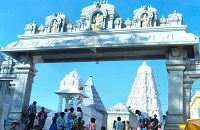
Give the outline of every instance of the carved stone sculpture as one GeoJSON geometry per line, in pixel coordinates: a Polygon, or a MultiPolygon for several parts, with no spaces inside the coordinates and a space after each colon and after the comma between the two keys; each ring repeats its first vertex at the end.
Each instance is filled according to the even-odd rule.
{"type": "Polygon", "coordinates": [[[6,59],[7,60],[3,61],[1,68],[1,75],[7,75],[11,73],[12,65],[12,61],[10,57],[6,57],[6,59]]]}
{"type": "Polygon", "coordinates": [[[147,13],[146,15],[145,13],[141,19],[142,23],[142,27],[147,27],[148,25],[149,17],[148,19],[147,13]]]}
{"type": "Polygon", "coordinates": [[[57,24],[55,19],[54,22],[51,28],[51,33],[56,33],[57,28],[57,24]]]}
{"type": "Polygon", "coordinates": [[[95,22],[95,24],[91,24],[92,31],[93,30],[101,30],[102,28],[101,23],[103,19],[102,15],[99,14],[101,13],[97,13],[96,17],[93,18],[93,22],[95,22]]]}

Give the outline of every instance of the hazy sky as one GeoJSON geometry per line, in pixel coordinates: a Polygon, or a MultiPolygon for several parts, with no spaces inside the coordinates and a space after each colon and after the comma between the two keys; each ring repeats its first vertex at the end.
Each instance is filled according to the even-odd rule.
{"type": "MultiPolygon", "coordinates": [[[[123,100],[126,105],[127,96],[131,90],[132,85],[134,81],[134,76],[136,76],[138,67],[142,64],[143,60],[138,61],[126,61],[104,62],[100,62],[97,64],[94,62],[84,63],[86,62],[78,63],[68,63],[46,64],[37,64],[35,68],[39,71],[34,79],[30,103],[36,100],[39,105],[52,109],[57,110],[59,97],[53,93],[59,89],[60,82],[65,76],[75,69],[79,72],[82,77],[84,83],[86,82],[89,76],[93,76],[94,84],[106,108],[109,108],[123,100]]],[[[0,0],[0,46],[6,47],[10,43],[18,40],[17,35],[24,34],[25,25],[31,23],[36,20],[36,25],[45,24],[45,18],[55,12],[59,13],[63,12],[71,22],[73,24],[80,19],[82,8],[93,4],[94,0],[49,0],[51,1],[43,0],[0,0]]],[[[142,0],[138,1],[130,0],[109,0],[109,3],[114,5],[117,11],[124,21],[128,18],[133,19],[133,11],[144,5],[150,5],[157,9],[158,18],[160,19],[163,14],[166,19],[175,10],[183,15],[184,25],[188,25],[188,32],[200,36],[200,14],[199,16],[200,8],[200,4],[198,0],[179,0],[175,1],[159,0],[142,0]]],[[[163,113],[168,109],[168,77],[166,69],[165,60],[154,61],[150,60],[146,61],[151,67],[155,74],[157,86],[160,94],[159,96],[161,100],[163,113]]],[[[196,81],[195,84],[199,84],[196,81]]]]}

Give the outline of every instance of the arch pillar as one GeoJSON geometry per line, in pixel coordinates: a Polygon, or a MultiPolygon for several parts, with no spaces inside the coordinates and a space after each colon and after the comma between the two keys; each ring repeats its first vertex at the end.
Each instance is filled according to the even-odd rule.
{"type": "Polygon", "coordinates": [[[16,78],[11,82],[10,82],[13,93],[12,106],[9,108],[10,110],[8,117],[8,119],[5,124],[5,129],[10,129],[11,125],[12,127],[12,122],[15,122],[19,120],[21,116],[22,113],[27,113],[27,110],[29,106],[29,103],[31,95],[32,85],[34,76],[36,71],[33,64],[32,58],[28,56],[21,56],[19,61],[17,63],[16,61],[15,69],[14,74],[15,72],[16,78]]]}
{"type": "Polygon", "coordinates": [[[185,120],[190,119],[190,100],[191,94],[192,84],[185,84],[183,85],[184,91],[184,97],[183,95],[184,99],[184,110],[185,114],[184,112],[185,116],[185,120]]]}
{"type": "Polygon", "coordinates": [[[183,83],[184,91],[184,103],[185,113],[186,119],[189,119],[190,117],[190,106],[191,96],[191,92],[192,86],[194,82],[195,81],[200,78],[200,61],[198,57],[200,56],[196,56],[195,60],[188,60],[187,62],[186,69],[184,73],[184,85],[183,83]]]}
{"type": "Polygon", "coordinates": [[[168,61],[166,62],[167,68],[169,74],[169,78],[168,99],[168,110],[167,125],[165,126],[169,125],[172,126],[173,124],[175,128],[176,126],[178,130],[178,128],[177,124],[180,123],[185,123],[184,111],[183,106],[183,71],[185,68],[185,62],[180,60],[181,61],[168,61]]]}
{"type": "MultiPolygon", "coordinates": [[[[169,53],[168,61],[166,61],[166,68],[168,72],[169,77],[168,92],[168,110],[167,119],[166,123],[165,130],[178,130],[180,129],[177,124],[184,124],[186,121],[184,104],[184,90],[183,83],[184,75],[184,71],[186,67],[186,61],[183,60],[185,56],[186,51],[182,50],[184,49],[180,47],[181,48],[171,48],[171,50],[169,53]]],[[[187,90],[185,94],[187,94],[188,96],[187,90]]]]}

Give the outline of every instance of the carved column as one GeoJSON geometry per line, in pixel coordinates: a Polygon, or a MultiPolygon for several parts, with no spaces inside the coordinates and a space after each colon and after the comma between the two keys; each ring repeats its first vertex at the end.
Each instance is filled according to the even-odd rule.
{"type": "Polygon", "coordinates": [[[184,78],[185,76],[184,81],[184,105],[185,115],[186,119],[189,119],[190,117],[190,104],[191,92],[192,86],[195,80],[200,78],[200,69],[199,71],[200,66],[199,66],[200,64],[198,59],[194,61],[188,60],[187,61],[186,71],[184,73],[184,78]]]}
{"type": "Polygon", "coordinates": [[[32,63],[32,58],[31,58],[27,56],[23,56],[25,57],[20,57],[20,61],[19,62],[15,67],[15,71],[16,79],[12,80],[14,81],[9,84],[13,85],[11,86],[13,89],[13,96],[12,105],[10,109],[10,113],[9,114],[8,119],[5,124],[5,129],[7,129],[11,127],[11,123],[14,122],[18,121],[20,118],[22,113],[27,113],[27,111],[29,104],[31,94],[33,79],[35,75],[34,71],[34,67],[32,63]]]}
{"type": "Polygon", "coordinates": [[[184,84],[184,110],[185,114],[184,112],[185,116],[185,121],[188,119],[190,119],[190,100],[191,94],[192,84],[184,84]]]}
{"type": "Polygon", "coordinates": [[[59,101],[58,108],[58,112],[62,112],[62,109],[63,97],[62,95],[59,95],[59,101]]]}
{"type": "Polygon", "coordinates": [[[73,100],[73,107],[75,112],[76,112],[77,106],[77,97],[74,97],[73,100]]]}
{"type": "Polygon", "coordinates": [[[81,18],[81,22],[80,20],[81,24],[80,22],[81,26],[80,30],[84,30],[85,28],[85,21],[86,19],[82,17],[81,18]]]}
{"type": "Polygon", "coordinates": [[[107,28],[105,27],[106,21],[106,16],[105,18],[104,16],[103,21],[102,29],[103,29],[107,28]]]}
{"type": "Polygon", "coordinates": [[[169,80],[168,97],[168,110],[167,125],[171,127],[173,124],[176,129],[176,127],[178,128],[177,124],[180,123],[184,123],[185,121],[183,107],[183,71],[185,68],[185,62],[183,61],[167,61],[166,63],[168,72],[169,74],[169,80]]]}
{"type": "Polygon", "coordinates": [[[109,16],[110,20],[108,23],[108,27],[106,28],[111,29],[113,29],[114,21],[114,15],[111,15],[109,16]]]}
{"type": "Polygon", "coordinates": [[[184,55],[183,51],[184,52],[182,48],[173,48],[172,48],[170,53],[169,51],[169,61],[166,62],[166,65],[169,76],[169,80],[168,97],[168,109],[167,122],[165,128],[165,130],[179,130],[179,127],[176,125],[180,123],[181,124],[185,123],[184,101],[183,95],[184,97],[183,84],[184,71],[185,69],[186,63],[187,62],[183,61],[184,55]]]}
{"type": "Polygon", "coordinates": [[[65,99],[66,101],[65,108],[69,109],[69,100],[67,96],[65,99]]]}

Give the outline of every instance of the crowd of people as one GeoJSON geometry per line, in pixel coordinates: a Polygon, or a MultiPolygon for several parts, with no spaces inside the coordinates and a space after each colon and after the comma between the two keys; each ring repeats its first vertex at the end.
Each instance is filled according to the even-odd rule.
{"type": "MultiPolygon", "coordinates": [[[[85,121],[81,118],[83,118],[83,113],[81,108],[77,106],[77,110],[75,114],[74,109],[73,107],[69,109],[65,109],[65,112],[57,113],[56,112],[54,116],[52,119],[52,123],[49,129],[50,130],[96,130],[95,118],[91,118],[91,122],[89,124],[85,125],[85,121]]],[[[13,122],[11,127],[10,130],[33,130],[31,129],[37,130],[41,130],[44,128],[45,122],[47,118],[47,114],[44,107],[42,107],[40,112],[37,113],[36,105],[37,103],[35,100],[28,108],[27,115],[22,114],[21,119],[17,122],[13,122]],[[34,120],[37,119],[39,123],[34,125],[34,120]]],[[[105,130],[104,127],[102,127],[102,130],[105,130]]]]}
{"type": "Polygon", "coordinates": [[[114,119],[113,128],[116,130],[132,130],[132,127],[130,127],[129,122],[130,121],[126,121],[126,124],[125,125],[125,121],[122,121],[121,123],[121,117],[117,117],[117,121],[115,120],[114,119]]]}
{"type": "MultiPolygon", "coordinates": [[[[55,113],[54,117],[52,119],[52,123],[49,130],[96,130],[95,118],[91,118],[91,122],[89,124],[85,125],[85,121],[83,119],[83,113],[81,108],[79,107],[78,106],[75,114],[74,109],[73,107],[68,110],[69,109],[65,109],[65,111],[60,113],[55,113]]],[[[40,112],[37,113],[36,105],[37,103],[35,100],[28,108],[27,115],[23,114],[18,122],[13,122],[11,127],[10,130],[33,130],[31,129],[37,130],[41,130],[44,128],[45,122],[47,118],[47,112],[45,112],[45,108],[43,107],[42,107],[40,112]],[[34,125],[34,120],[37,119],[39,123],[34,125]]],[[[138,123],[137,130],[164,130],[164,126],[166,121],[166,117],[164,114],[161,121],[158,121],[156,113],[153,118],[149,117],[147,113],[136,109],[135,113],[137,114],[138,118],[138,123]]],[[[113,129],[118,130],[132,130],[134,129],[130,126],[129,121],[121,121],[121,117],[117,117],[117,121],[114,121],[113,125],[113,129]]],[[[106,129],[103,125],[100,130],[104,130],[106,129]]]]}
{"type": "Polygon", "coordinates": [[[83,113],[81,108],[79,107],[77,107],[77,110],[75,114],[74,109],[75,108],[71,108],[68,110],[69,109],[65,109],[65,112],[61,112],[59,117],[57,112],[56,114],[55,112],[55,115],[52,119],[53,121],[51,125],[49,130],[96,130],[95,118],[91,118],[91,122],[85,126],[85,121],[81,118],[83,118],[83,113]]]}
{"type": "MultiPolygon", "coordinates": [[[[135,112],[138,117],[138,125],[136,129],[137,130],[164,130],[164,127],[166,123],[166,116],[164,115],[163,114],[162,119],[160,122],[157,118],[157,117],[156,113],[153,118],[149,117],[147,113],[145,112],[139,111],[141,110],[136,110],[135,112]]],[[[113,129],[118,130],[133,130],[133,128],[129,125],[129,121],[121,121],[121,117],[117,117],[117,121],[114,121],[113,125],[113,129]]]]}
{"type": "Polygon", "coordinates": [[[145,112],[139,111],[141,110],[136,110],[135,112],[138,116],[138,121],[139,121],[138,123],[137,130],[164,130],[164,127],[166,123],[166,116],[164,115],[163,114],[162,119],[160,122],[157,118],[157,117],[156,113],[153,118],[149,117],[147,113],[145,112]]]}
{"type": "Polygon", "coordinates": [[[34,100],[33,104],[32,104],[28,107],[27,114],[22,114],[22,115],[19,121],[15,122],[12,123],[12,128],[11,126],[10,130],[32,130],[30,129],[38,130],[42,130],[44,128],[45,122],[47,118],[47,112],[46,114],[45,109],[46,108],[42,107],[40,113],[39,111],[37,115],[36,103],[37,104],[36,100],[35,102],[34,100]],[[36,125],[34,125],[34,120],[37,119],[38,119],[38,124],[36,125]]]}

